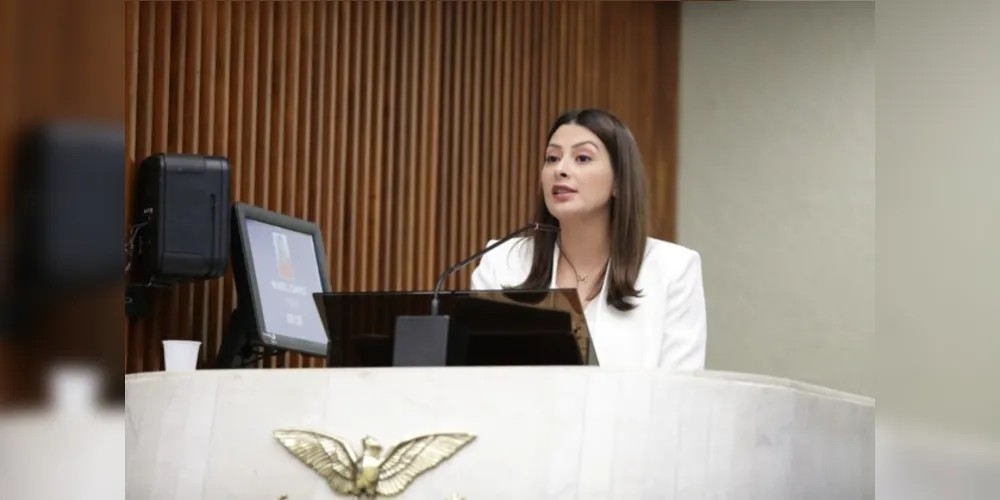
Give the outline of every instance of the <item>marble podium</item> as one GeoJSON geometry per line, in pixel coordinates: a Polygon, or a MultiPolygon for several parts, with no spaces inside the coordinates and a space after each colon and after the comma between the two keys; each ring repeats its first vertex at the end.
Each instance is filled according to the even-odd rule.
{"type": "Polygon", "coordinates": [[[137,374],[126,377],[127,498],[137,500],[313,500],[345,498],[332,492],[320,476],[299,461],[273,438],[274,429],[309,429],[341,437],[359,451],[362,436],[376,437],[386,447],[416,435],[440,432],[470,432],[478,438],[452,458],[415,480],[400,499],[443,500],[455,493],[467,500],[648,499],[856,500],[874,498],[875,403],[870,399],[782,379],[716,372],[682,374],[659,371],[602,369],[594,367],[516,367],[508,368],[427,368],[232,370],[137,374]]]}

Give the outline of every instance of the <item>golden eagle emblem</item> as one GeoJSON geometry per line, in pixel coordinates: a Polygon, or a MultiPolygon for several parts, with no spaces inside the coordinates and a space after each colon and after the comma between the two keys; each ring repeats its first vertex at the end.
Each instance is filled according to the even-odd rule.
{"type": "Polygon", "coordinates": [[[380,496],[391,497],[400,494],[419,476],[450,458],[475,439],[474,435],[462,433],[447,433],[424,435],[403,441],[393,447],[382,458],[382,447],[374,438],[367,436],[362,439],[362,453],[357,457],[351,447],[342,439],[316,432],[299,430],[276,430],[274,437],[295,456],[324,478],[332,490],[340,494],[374,499],[380,496]]]}

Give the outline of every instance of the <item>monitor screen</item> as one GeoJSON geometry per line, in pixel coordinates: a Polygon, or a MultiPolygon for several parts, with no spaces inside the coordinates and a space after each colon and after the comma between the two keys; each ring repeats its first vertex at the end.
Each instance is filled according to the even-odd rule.
{"type": "Polygon", "coordinates": [[[320,344],[327,344],[327,336],[312,295],[323,292],[323,281],[321,277],[316,250],[312,235],[295,231],[247,218],[245,224],[252,264],[250,268],[254,274],[260,306],[262,340],[266,343],[277,343],[277,336],[320,344]]]}

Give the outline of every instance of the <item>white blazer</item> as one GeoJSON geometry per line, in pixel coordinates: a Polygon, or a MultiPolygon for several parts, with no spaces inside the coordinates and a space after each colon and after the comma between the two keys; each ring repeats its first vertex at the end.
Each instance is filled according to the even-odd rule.
{"type": "MultiPolygon", "coordinates": [[[[619,311],[607,303],[607,275],[601,293],[588,304],[585,315],[599,363],[602,367],[625,368],[658,368],[687,371],[704,369],[707,332],[706,310],[702,279],[701,261],[698,253],[682,246],[649,237],[636,284],[643,296],[629,299],[638,306],[629,312],[619,311]]],[[[530,238],[515,238],[492,250],[483,257],[472,275],[472,290],[496,290],[521,284],[530,272],[533,242],[530,238]]],[[[553,257],[553,277],[550,287],[555,288],[560,253],[557,244],[553,257]]]]}

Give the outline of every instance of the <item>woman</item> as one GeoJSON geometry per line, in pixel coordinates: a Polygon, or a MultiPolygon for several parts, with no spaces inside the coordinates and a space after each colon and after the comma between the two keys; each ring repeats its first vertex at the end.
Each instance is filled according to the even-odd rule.
{"type": "Polygon", "coordinates": [[[706,314],[699,253],[675,244],[647,237],[647,195],[643,164],[633,135],[616,117],[598,109],[567,112],[558,118],[550,130],[541,173],[536,221],[560,227],[559,233],[537,231],[528,237],[512,239],[484,256],[472,276],[473,290],[576,288],[581,299],[597,356],[602,367],[659,368],[678,370],[699,370],[705,368],[706,314]]]}

